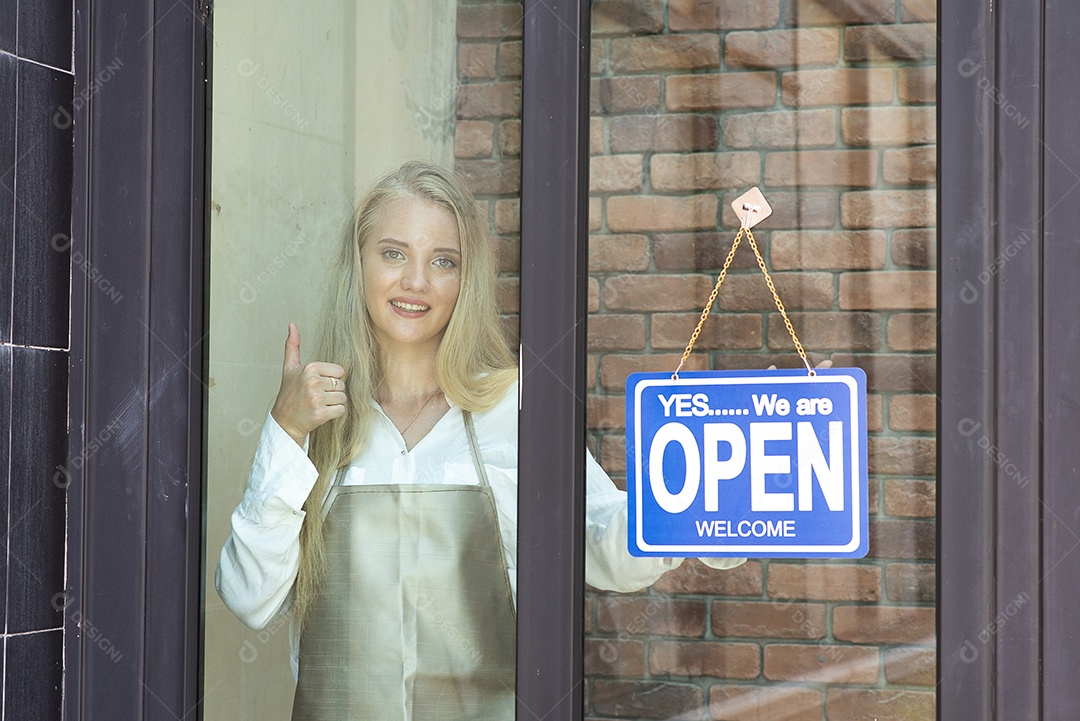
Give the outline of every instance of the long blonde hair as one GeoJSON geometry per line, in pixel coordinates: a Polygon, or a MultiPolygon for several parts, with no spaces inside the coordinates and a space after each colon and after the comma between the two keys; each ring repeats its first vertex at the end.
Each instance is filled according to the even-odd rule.
{"type": "Polygon", "coordinates": [[[299,627],[315,598],[326,567],[322,503],[338,471],[365,449],[376,413],[371,405],[382,378],[379,354],[365,302],[361,251],[382,211],[390,202],[407,197],[426,199],[453,212],[457,220],[461,250],[461,282],[457,301],[436,356],[436,378],[445,395],[462,408],[471,412],[487,410],[503,397],[516,378],[516,363],[498,323],[495,295],[495,257],[485,218],[463,179],[455,173],[430,162],[410,161],[380,179],[360,203],[344,236],[331,275],[316,360],[340,364],[346,371],[347,415],[324,424],[311,433],[309,456],[320,474],[303,507],[306,513],[300,536],[300,566],[294,589],[293,614],[299,627]]]}

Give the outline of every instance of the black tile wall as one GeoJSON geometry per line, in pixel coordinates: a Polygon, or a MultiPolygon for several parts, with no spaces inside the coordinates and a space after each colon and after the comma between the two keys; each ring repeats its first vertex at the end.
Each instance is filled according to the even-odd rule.
{"type": "Polygon", "coordinates": [[[21,0],[18,9],[18,55],[42,64],[68,71],[72,70],[73,44],[73,2],[69,0],[21,0]]]}
{"type": "Polygon", "coordinates": [[[61,719],[63,657],[62,653],[63,637],[62,630],[55,630],[7,637],[5,645],[4,719],[61,719]]]}
{"type": "MultiPolygon", "coordinates": [[[[14,54],[16,50],[17,16],[17,0],[0,0],[0,52],[4,52],[14,54]]],[[[6,98],[9,96],[0,96],[6,98]]]]}
{"type": "Polygon", "coordinates": [[[58,111],[72,102],[73,76],[41,65],[20,61],[18,76],[18,103],[16,141],[17,165],[15,169],[15,239],[12,325],[11,338],[15,344],[60,348],[68,348],[69,299],[71,276],[70,232],[71,222],[71,184],[73,161],[71,124],[58,111]]]}
{"type": "MultiPolygon", "coordinates": [[[[15,56],[0,54],[0,102],[11,108],[6,112],[0,112],[0,342],[9,341],[13,290],[12,278],[14,245],[14,201],[15,137],[16,119],[15,114],[17,78],[17,61],[15,56]]],[[[3,27],[2,11],[0,11],[0,28],[3,27]]],[[[2,4],[8,0],[0,0],[2,4]]]]}
{"type": "Polygon", "coordinates": [[[11,396],[11,462],[12,474],[9,495],[7,632],[17,633],[62,626],[62,615],[53,597],[64,590],[64,544],[42,543],[43,538],[63,538],[65,530],[65,508],[67,428],[67,353],[48,350],[14,347],[12,351],[11,396]]]}
{"type": "Polygon", "coordinates": [[[68,452],[68,376],[71,263],[70,245],[73,139],[70,117],[56,111],[70,109],[73,98],[72,49],[73,3],[69,0],[0,0],[0,565],[3,660],[1,719],[62,719],[63,640],[65,616],[77,614],[65,595],[66,507],[68,452]]]}

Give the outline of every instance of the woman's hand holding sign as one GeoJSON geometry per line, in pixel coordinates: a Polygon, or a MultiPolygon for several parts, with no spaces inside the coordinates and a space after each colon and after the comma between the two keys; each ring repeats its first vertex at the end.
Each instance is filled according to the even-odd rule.
{"type": "Polygon", "coordinates": [[[300,359],[300,335],[297,327],[291,322],[286,341],[281,385],[270,414],[297,444],[303,446],[307,434],[328,421],[342,416],[346,413],[345,372],[343,367],[335,363],[313,362],[302,365],[300,359]]]}

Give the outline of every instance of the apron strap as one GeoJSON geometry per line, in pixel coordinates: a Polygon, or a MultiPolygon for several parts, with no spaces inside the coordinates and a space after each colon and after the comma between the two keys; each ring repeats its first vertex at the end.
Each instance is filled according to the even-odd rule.
{"type": "Polygon", "coordinates": [[[463,409],[462,414],[470,448],[471,454],[478,477],[482,486],[486,488],[490,486],[479,447],[471,413],[463,409]]]}

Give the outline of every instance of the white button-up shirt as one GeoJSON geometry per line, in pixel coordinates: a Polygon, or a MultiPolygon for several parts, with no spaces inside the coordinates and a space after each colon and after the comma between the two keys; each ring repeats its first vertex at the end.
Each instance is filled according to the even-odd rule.
{"type": "MultiPolygon", "coordinates": [[[[286,607],[297,574],[300,554],[299,534],[305,513],[301,508],[319,475],[305,451],[267,414],[244,497],[231,516],[232,532],[223,547],[215,576],[216,587],[226,606],[248,626],[261,629],[286,607]]],[[[379,411],[365,451],[350,463],[343,484],[479,484],[460,409],[448,400],[451,408],[411,450],[389,418],[379,411]]],[[[683,559],[631,557],[627,549],[627,495],[618,489],[591,455],[587,453],[585,539],[587,584],[604,590],[633,591],[651,585],[661,574],[679,565],[683,559]]],[[[481,454],[495,500],[511,586],[516,599],[518,416],[516,384],[496,406],[473,416],[481,454]]],[[[721,569],[739,566],[745,559],[703,559],[708,566],[721,569]]]]}

